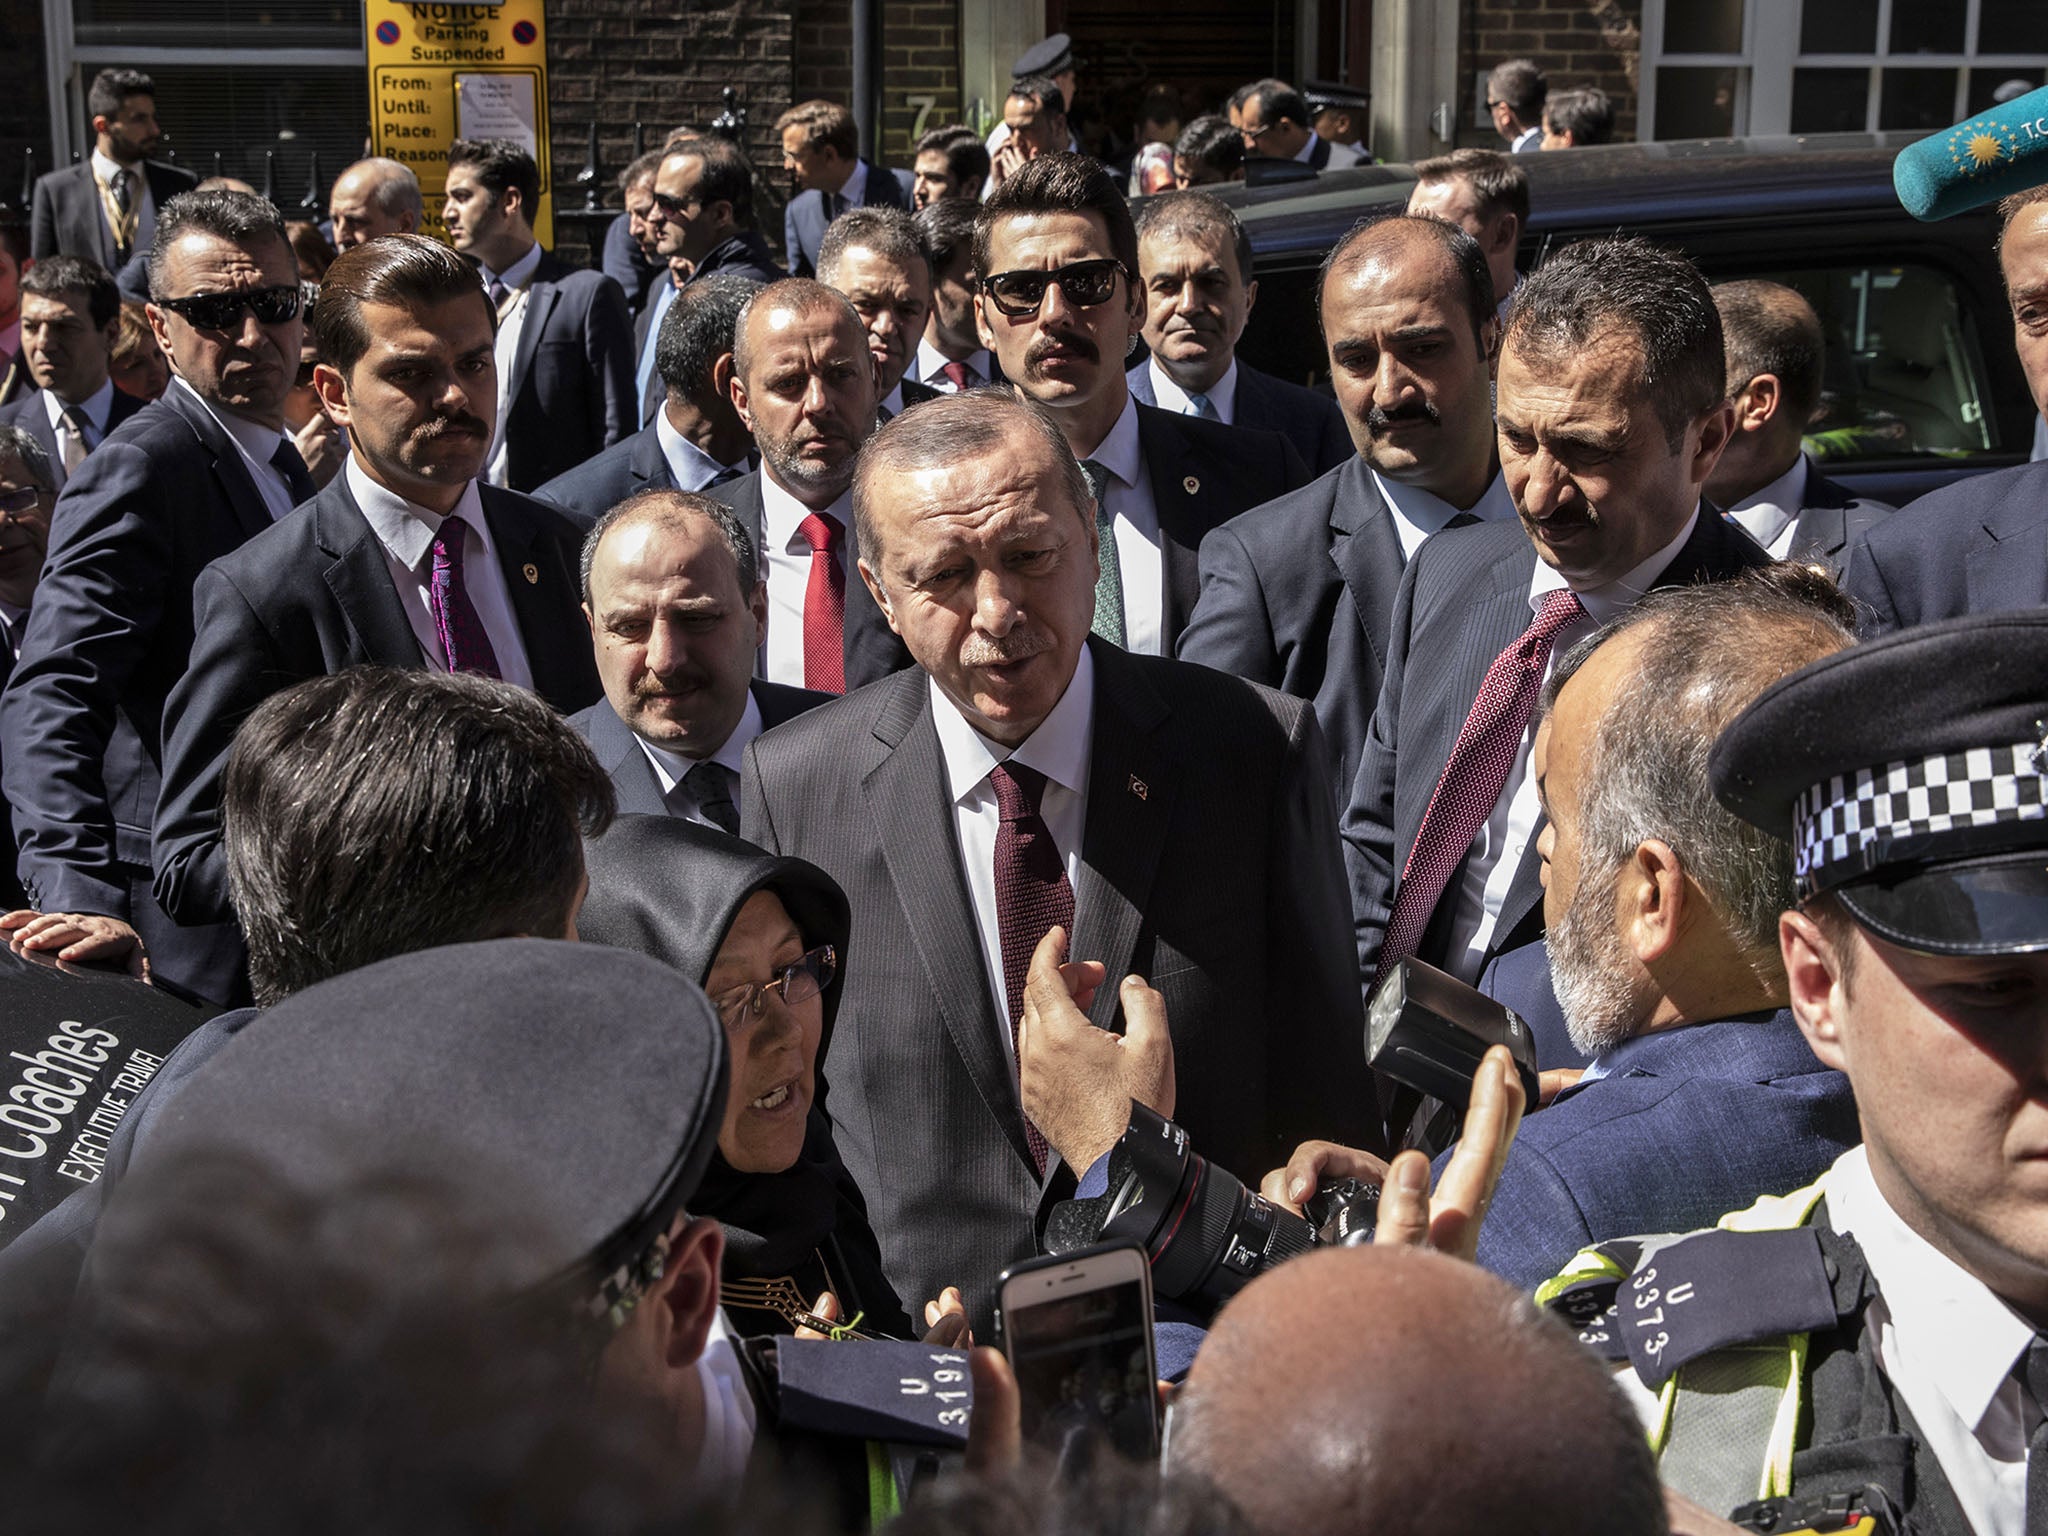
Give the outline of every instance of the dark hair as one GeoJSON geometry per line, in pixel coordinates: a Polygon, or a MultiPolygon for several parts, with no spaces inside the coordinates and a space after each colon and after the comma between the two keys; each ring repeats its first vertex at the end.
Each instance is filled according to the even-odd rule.
{"type": "Polygon", "coordinates": [[[59,490],[49,455],[39,440],[24,427],[0,421],[0,462],[10,457],[18,461],[35,487],[54,497],[59,490]]]}
{"type": "Polygon", "coordinates": [[[231,902],[247,940],[256,1001],[266,1006],[321,980],[404,952],[511,935],[562,936],[572,918],[582,870],[581,837],[601,832],[615,814],[614,787],[587,744],[548,704],[526,689],[472,675],[364,666],[299,684],[266,699],[237,731],[223,777],[223,840],[231,902]]]}
{"type": "Polygon", "coordinates": [[[813,99],[793,105],[779,116],[773,127],[778,139],[788,127],[797,126],[803,128],[805,146],[812,149],[831,148],[841,159],[852,160],[858,156],[858,128],[852,113],[843,105],[826,99],[813,99]]]}
{"type": "Polygon", "coordinates": [[[761,579],[753,539],[745,522],[728,507],[709,497],[667,487],[640,491],[603,513],[585,537],[580,554],[581,593],[585,604],[591,604],[591,575],[600,544],[609,532],[623,522],[636,521],[674,525],[693,515],[713,523],[733,561],[736,579],[743,596],[752,592],[761,579]]]}
{"type": "Polygon", "coordinates": [[[636,183],[644,179],[650,179],[656,174],[665,155],[661,149],[653,149],[645,152],[627,164],[618,175],[617,184],[622,194],[636,183]]]}
{"type": "Polygon", "coordinates": [[[951,124],[928,132],[918,140],[913,158],[932,152],[942,153],[946,156],[948,176],[962,189],[956,195],[963,199],[978,198],[980,186],[989,174],[991,162],[985,143],[973,130],[962,124],[951,124]]]}
{"type": "Polygon", "coordinates": [[[1613,106],[1605,92],[1596,88],[1584,87],[1564,91],[1550,97],[1543,111],[1546,126],[1555,133],[1570,133],[1575,147],[1605,144],[1612,140],[1614,124],[1613,106]]]}
{"type": "Polygon", "coordinates": [[[1199,163],[1227,180],[1242,167],[1245,157],[1242,135],[1223,117],[1215,114],[1196,117],[1183,130],[1174,146],[1175,156],[1199,163]]]}
{"type": "Polygon", "coordinates": [[[912,215],[900,209],[875,206],[852,209],[831,222],[822,239],[813,265],[823,281],[825,272],[834,271],[847,250],[862,247],[884,256],[907,270],[923,265],[929,271],[930,259],[912,215]]]}
{"type": "Polygon", "coordinates": [[[1005,179],[981,207],[974,238],[975,272],[986,278],[993,231],[1002,218],[1017,214],[1034,215],[1065,212],[1096,214],[1106,225],[1112,253],[1134,278],[1138,268],[1137,238],[1128,200],[1101,164],[1091,157],[1058,151],[1034,157],[1005,179]]]}
{"type": "Polygon", "coordinates": [[[1726,400],[1724,342],[1721,320],[1705,281],[1686,256],[1661,249],[1640,237],[1579,241],[1553,256],[1516,286],[1506,321],[1503,344],[1551,361],[1582,349],[1610,329],[1621,328],[1633,338],[1641,353],[1639,386],[1646,392],[1675,452],[1692,422],[1726,400]]]}
{"type": "Polygon", "coordinates": [[[533,156],[520,144],[504,139],[455,140],[450,143],[447,154],[447,164],[450,170],[459,165],[471,166],[479,183],[499,202],[507,192],[517,189],[520,199],[520,215],[530,227],[537,215],[541,190],[539,167],[533,156]]]}
{"type": "Polygon", "coordinates": [[[133,95],[148,95],[154,100],[156,93],[154,81],[148,74],[135,69],[110,67],[99,71],[92,80],[87,96],[88,120],[101,116],[113,117],[118,115],[126,100],[133,95]]]}
{"type": "Polygon", "coordinates": [[[1156,83],[1146,88],[1141,103],[1137,126],[1141,131],[1147,124],[1172,122],[1178,125],[1184,109],[1180,91],[1171,85],[1156,83]]]}
{"type": "Polygon", "coordinates": [[[1285,118],[1304,128],[1308,128],[1313,120],[1305,99],[1297,89],[1287,82],[1276,78],[1266,78],[1253,83],[1245,98],[1245,105],[1257,102],[1262,123],[1271,124],[1285,118]]]}
{"type": "Polygon", "coordinates": [[[1483,249],[1465,229],[1434,216],[1400,214],[1362,220],[1351,228],[1328,253],[1319,272],[1315,288],[1317,315],[1321,322],[1323,295],[1333,272],[1352,264],[1353,251],[1362,243],[1395,237],[1404,232],[1436,240],[1459,278],[1475,340],[1484,352],[1482,337],[1485,325],[1496,318],[1497,309],[1492,278],[1483,249]]]}
{"type": "Polygon", "coordinates": [[[1006,94],[1005,99],[1015,98],[1031,100],[1050,116],[1064,116],[1066,111],[1064,95],[1054,80],[1048,75],[1034,74],[1015,78],[1006,94]]]}
{"type": "Polygon", "coordinates": [[[721,402],[714,381],[714,365],[720,356],[733,351],[737,319],[752,294],[763,286],[759,281],[735,274],[714,273],[681,288],[664,316],[656,338],[655,366],[668,394],[684,398],[709,413],[721,402]]]}
{"type": "Polygon", "coordinates": [[[703,162],[697,193],[706,203],[724,201],[731,206],[735,224],[743,229],[753,226],[753,203],[754,171],[751,163],[737,145],[717,136],[675,139],[666,147],[664,158],[688,156],[703,162]]]}
{"type": "Polygon", "coordinates": [[[119,289],[112,275],[90,258],[60,253],[41,258],[23,274],[19,285],[21,293],[53,298],[67,292],[84,293],[93,326],[102,330],[119,316],[121,301],[119,289]]]}
{"type": "Polygon", "coordinates": [[[913,215],[922,242],[935,275],[950,269],[957,260],[966,259],[971,266],[978,205],[968,197],[940,199],[913,215]]]}
{"type": "Polygon", "coordinates": [[[1161,193],[1143,200],[1136,218],[1136,229],[1141,248],[1147,234],[1173,239],[1199,235],[1220,236],[1234,253],[1241,284],[1253,281],[1253,252],[1248,233],[1232,210],[1213,196],[1193,189],[1161,193]]]}
{"type": "Polygon", "coordinates": [[[1525,230],[1531,209],[1527,174],[1512,155],[1489,149],[1467,147],[1417,162],[1413,167],[1418,183],[1432,183],[1453,180],[1463,181],[1472,191],[1479,216],[1490,219],[1502,212],[1513,212],[1525,230]]]}
{"type": "Polygon", "coordinates": [[[233,243],[255,255],[254,248],[267,238],[274,238],[288,256],[293,255],[282,215],[271,202],[260,196],[222,188],[186,192],[173,197],[159,209],[147,266],[150,294],[181,298],[168,293],[165,277],[169,251],[179,238],[196,232],[233,243]]]}
{"type": "Polygon", "coordinates": [[[1727,361],[1726,388],[1731,395],[1762,373],[1777,376],[1788,420],[1802,432],[1819,404],[1823,385],[1825,342],[1821,324],[1809,301],[1795,289],[1771,281],[1751,279],[1721,283],[1710,289],[1722,320],[1727,361]]]}
{"type": "Polygon", "coordinates": [[[474,296],[496,331],[497,317],[477,277],[476,269],[440,243],[422,235],[390,235],[368,241],[336,257],[321,285],[310,322],[322,359],[347,377],[370,348],[371,337],[360,311],[365,304],[394,305],[411,311],[474,296]]]}
{"type": "Polygon", "coordinates": [[[1487,77],[1487,92],[1490,98],[1505,103],[1524,126],[1537,126],[1548,94],[1547,77],[1544,71],[1529,58],[1516,58],[1497,64],[1487,77]]]}
{"type": "Polygon", "coordinates": [[[295,256],[302,268],[311,267],[315,272],[313,282],[323,278],[337,254],[316,223],[306,220],[287,221],[287,235],[295,256]]]}

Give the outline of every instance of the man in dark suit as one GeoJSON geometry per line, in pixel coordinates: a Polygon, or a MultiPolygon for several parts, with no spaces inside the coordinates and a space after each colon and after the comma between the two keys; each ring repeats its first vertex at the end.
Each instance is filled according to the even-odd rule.
{"type": "Polygon", "coordinates": [[[657,148],[638,157],[620,172],[619,185],[625,210],[607,227],[600,254],[600,269],[617,281],[626,295],[628,308],[636,317],[641,313],[654,282],[667,268],[654,253],[653,232],[645,217],[652,206],[655,176],[664,153],[657,148]]]}
{"type": "Polygon", "coordinates": [[[931,267],[932,303],[926,327],[907,377],[937,392],[950,393],[1006,382],[1002,370],[978,334],[974,297],[973,241],[978,204],[969,198],[947,197],[925,206],[915,216],[917,230],[931,267]]]}
{"type": "Polygon", "coordinates": [[[1427,537],[1454,523],[1514,520],[1514,507],[1498,468],[1490,403],[1497,332],[1484,253],[1464,232],[1441,221],[1397,217],[1358,227],[1332,249],[1320,282],[1319,307],[1334,384],[1356,450],[1344,465],[1303,488],[1236,517],[1207,537],[1200,551],[1203,590],[1176,654],[1313,701],[1334,756],[1339,797],[1348,796],[1384,674],[1395,596],[1405,564],[1427,537]]]}
{"type": "Polygon", "coordinates": [[[112,277],[90,259],[60,255],[42,259],[27,273],[22,282],[22,354],[38,392],[0,409],[0,421],[22,427],[45,448],[60,490],[70,474],[111,431],[144,407],[143,402],[115,388],[109,375],[110,356],[120,328],[120,300],[112,277]]]}
{"type": "Polygon", "coordinates": [[[494,312],[466,262],[424,236],[391,236],[344,253],[328,272],[314,319],[322,360],[314,375],[324,410],[350,434],[350,460],[318,497],[203,572],[196,588],[192,663],[164,709],[164,784],[154,831],[155,894],[181,922],[215,922],[231,916],[220,828],[220,780],[236,729],[264,699],[293,683],[361,664],[477,671],[531,688],[564,714],[589,704],[601,691],[575,608],[580,532],[552,507],[480,482],[498,392],[493,366],[494,312]]]}
{"type": "Polygon", "coordinates": [[[1537,690],[1554,654],[1629,608],[1648,589],[1726,578],[1769,557],[1740,530],[1703,505],[1702,492],[1730,432],[1720,321],[1705,283],[1687,260],[1635,240],[1603,240],[1569,246],[1523,282],[1500,354],[1496,412],[1502,468],[1521,520],[1454,529],[1426,542],[1411,559],[1396,598],[1385,679],[1342,822],[1362,977],[1369,986],[1386,964],[1411,955],[1471,982],[1490,954],[1533,940],[1541,928],[1536,842],[1543,815],[1530,757],[1537,690]]]}
{"type": "MultiPolygon", "coordinates": [[[[1791,845],[1724,810],[1703,773],[1672,773],[1671,764],[1703,763],[1726,725],[1776,681],[1853,643],[1839,595],[1802,575],[1658,591],[1563,657],[1545,687],[1534,754],[1550,818],[1539,840],[1553,977],[1572,1043],[1593,1061],[1586,1078],[1520,1126],[1478,1240],[1477,1261],[1529,1292],[1585,1246],[1643,1231],[1689,1229],[1811,1181],[1860,1138],[1848,1079],[1817,1061],[1789,1011],[1778,915],[1798,904],[1791,845]]],[[[1374,1169],[1340,1150],[1302,1148],[1288,1173],[1338,1177],[1374,1169]]]]}
{"type": "MultiPolygon", "coordinates": [[[[57,493],[53,468],[40,442],[22,427],[0,424],[0,689],[4,687],[14,665],[47,551],[50,521],[57,493]]],[[[0,870],[0,904],[9,910],[19,909],[27,898],[10,859],[0,870]]],[[[12,818],[7,802],[0,798],[0,833],[10,851],[14,845],[12,818]]],[[[0,759],[5,757],[5,741],[0,739],[0,759]]]]}
{"type": "Polygon", "coordinates": [[[909,173],[884,171],[858,156],[858,128],[850,111],[839,103],[816,99],[797,103],[782,114],[775,126],[782,148],[783,166],[799,190],[785,208],[785,249],[792,275],[809,277],[818,273],[820,245],[830,224],[843,213],[866,206],[910,211],[913,187],[909,173]]]}
{"type": "Polygon", "coordinates": [[[728,273],[686,287],[664,317],[657,355],[666,395],[663,409],[640,431],[542,486],[535,495],[561,508],[580,525],[588,528],[621,502],[643,490],[676,489],[694,493],[749,473],[752,441],[731,400],[733,336],[738,315],[759,283],[728,273]]]}
{"type": "MultiPolygon", "coordinates": [[[[825,1066],[838,1147],[866,1196],[897,1293],[928,1297],[958,1283],[979,1326],[987,1325],[997,1271],[1030,1253],[1046,1147],[1021,1113],[1012,1039],[1030,955],[1055,925],[1071,934],[1071,958],[1149,977],[1172,1012],[1180,1118],[1208,1157],[1246,1168],[1323,1112],[1359,1126],[1370,1103],[1322,745],[1309,706],[1203,669],[1131,654],[1089,636],[1099,570],[1090,493],[1058,427],[1031,403],[986,391],[928,403],[885,426],[861,456],[857,492],[861,578],[919,665],[757,738],[742,773],[743,836],[775,851],[811,859],[842,883],[862,923],[825,1066]]],[[[1099,1027],[1118,1023],[1118,989],[1098,987],[1089,1012],[1099,1027]]]]}
{"type": "Polygon", "coordinates": [[[122,267],[133,253],[152,247],[157,215],[171,198],[196,186],[192,173],[148,158],[162,137],[155,116],[155,85],[148,75],[132,69],[107,68],[93,77],[87,103],[96,144],[88,160],[40,176],[32,192],[31,257],[38,259],[61,252],[91,258],[111,273],[122,267]]]}
{"type": "Polygon", "coordinates": [[[607,512],[586,537],[583,559],[584,608],[606,697],[570,719],[590,742],[614,784],[620,812],[679,816],[736,835],[740,827],[739,778],[744,751],[757,735],[832,697],[751,678],[767,626],[767,597],[749,530],[728,507],[707,498],[670,489],[641,492],[607,512]]]}
{"type": "Polygon", "coordinates": [[[1138,217],[1139,279],[1146,305],[1143,332],[1151,356],[1127,371],[1131,392],[1142,403],[1231,425],[1277,432],[1289,439],[1315,474],[1321,475],[1352,458],[1356,450],[1342,414],[1332,397],[1276,378],[1237,361],[1234,352],[1257,296],[1257,282],[1250,278],[1251,242],[1234,214],[1218,200],[1200,192],[1173,192],[1143,200],[1138,217]]]}
{"type": "Polygon", "coordinates": [[[725,139],[714,137],[677,139],[670,144],[657,170],[652,205],[647,216],[658,255],[671,263],[667,279],[658,279],[636,326],[636,395],[642,424],[651,419],[662,398],[652,338],[658,337],[662,318],[675,293],[685,284],[725,272],[770,284],[785,275],[753,224],[753,169],[743,153],[725,139]]]}
{"type": "Polygon", "coordinates": [[[450,147],[444,219],[452,246],[478,264],[481,280],[497,312],[498,431],[482,477],[490,484],[528,491],[616,443],[634,430],[632,326],[619,285],[601,273],[573,269],[535,242],[531,220],[539,202],[539,170],[531,155],[510,140],[455,141],[450,147]]]}
{"type": "Polygon", "coordinates": [[[836,220],[824,235],[816,256],[817,279],[846,297],[863,323],[876,368],[879,416],[885,422],[911,404],[936,397],[941,391],[906,377],[931,309],[931,267],[911,215],[897,209],[857,209],[836,220]]]}
{"type": "Polygon", "coordinates": [[[14,403],[36,388],[21,352],[20,283],[28,257],[28,233],[17,224],[0,225],[0,405],[14,403]]]}
{"type": "Polygon", "coordinates": [[[1821,474],[1802,447],[1802,433],[1819,405],[1826,348],[1821,325],[1808,300],[1795,289],[1762,279],[1717,283],[1712,291],[1724,328],[1728,390],[1735,409],[1734,433],[1707,485],[1707,497],[1778,559],[1825,562],[1840,577],[1852,539],[1881,523],[1894,510],[1886,503],[1863,499],[1821,474]]]}
{"type": "Polygon", "coordinates": [[[1278,434],[1229,427],[1143,405],[1131,393],[1122,363],[1144,313],[1137,282],[1137,239],[1127,202],[1102,166],[1084,156],[1039,155],[1013,174],[982,209],[976,234],[977,316],[981,336],[1017,388],[1052,413],[1098,492],[1097,513],[1106,542],[1095,631],[1130,651],[1170,656],[1199,594],[1198,550],[1204,537],[1226,520],[1307,481],[1306,468],[1290,443],[1278,434]]]}
{"type": "Polygon", "coordinates": [[[164,702],[186,668],[192,641],[192,588],[204,565],[266,528],[315,491],[302,460],[283,433],[283,405],[299,366],[303,325],[298,270],[275,207],[251,195],[220,190],[185,194],[163,208],[152,253],[151,323],[176,376],[163,397],[115,430],[72,476],[54,514],[48,559],[13,676],[0,700],[0,737],[7,745],[0,781],[14,809],[23,882],[39,911],[94,914],[142,933],[158,975],[224,1002],[239,988],[239,944],[228,929],[178,928],[155,902],[148,877],[150,824],[158,801],[164,702]]]}
{"type": "Polygon", "coordinates": [[[1317,171],[1344,168],[1357,164],[1361,157],[1357,149],[1324,141],[1312,126],[1315,116],[1298,90],[1283,80],[1269,78],[1258,81],[1248,90],[1241,110],[1240,131],[1248,156],[1304,163],[1317,171]]]}

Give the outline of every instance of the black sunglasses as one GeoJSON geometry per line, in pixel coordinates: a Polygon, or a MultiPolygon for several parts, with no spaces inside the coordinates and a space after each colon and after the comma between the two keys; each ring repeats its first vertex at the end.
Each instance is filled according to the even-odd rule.
{"type": "Polygon", "coordinates": [[[245,311],[253,312],[259,323],[267,325],[283,323],[297,316],[303,305],[303,290],[299,283],[264,288],[176,298],[157,298],[154,302],[161,308],[177,314],[199,329],[226,330],[237,324],[245,311]]]}
{"type": "Polygon", "coordinates": [[[1096,307],[1113,297],[1117,275],[1131,276],[1120,260],[1096,259],[1074,263],[1054,270],[1015,270],[991,275],[981,280],[980,288],[1002,314],[1014,318],[1025,318],[1037,314],[1049,285],[1057,284],[1068,302],[1078,308],[1096,307]]]}
{"type": "Polygon", "coordinates": [[[702,206],[704,201],[703,197],[692,195],[686,199],[658,192],[651,193],[653,202],[667,216],[682,216],[691,206],[702,206]]]}

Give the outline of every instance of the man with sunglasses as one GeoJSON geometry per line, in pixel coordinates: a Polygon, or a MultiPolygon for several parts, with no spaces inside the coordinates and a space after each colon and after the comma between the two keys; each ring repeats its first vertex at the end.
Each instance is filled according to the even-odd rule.
{"type": "MultiPolygon", "coordinates": [[[[1136,234],[1127,202],[1106,170],[1087,156],[1051,153],[1028,162],[983,206],[976,228],[977,322],[981,337],[1014,387],[1051,413],[1092,485],[1104,552],[1094,631],[1127,650],[1170,656],[1199,594],[1197,550],[1209,531],[1238,514],[1307,482],[1310,474],[1292,445],[1275,433],[1232,427],[1143,405],[1131,394],[1124,365],[1143,321],[1136,234]]],[[[854,658],[885,655],[883,646],[856,645],[851,636],[887,627],[866,593],[849,588],[849,688],[882,674],[856,667],[854,658]]]]}
{"type": "Polygon", "coordinates": [[[199,572],[314,494],[304,462],[283,431],[283,402],[296,377],[304,321],[297,266],[277,210],[261,197],[213,189],[171,198],[159,214],[150,262],[151,322],[175,378],[163,397],[111,432],[72,476],[54,514],[47,565],[13,676],[0,700],[1,784],[14,809],[22,880],[39,912],[90,914],[115,931],[111,942],[125,949],[139,932],[159,977],[223,1002],[243,990],[239,942],[230,925],[179,927],[157,903],[150,889],[148,837],[159,791],[161,726],[167,697],[186,669],[193,638],[193,591],[199,572]]]}

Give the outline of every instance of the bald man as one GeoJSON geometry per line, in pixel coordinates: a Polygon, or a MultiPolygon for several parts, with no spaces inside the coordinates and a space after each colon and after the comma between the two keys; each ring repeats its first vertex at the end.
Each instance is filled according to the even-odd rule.
{"type": "Polygon", "coordinates": [[[329,210],[336,250],[345,250],[381,236],[416,232],[422,215],[421,193],[415,172],[399,161],[380,156],[354,162],[337,177],[330,192],[329,210]]]}
{"type": "Polygon", "coordinates": [[[1219,1315],[1172,1410],[1164,1470],[1208,1479],[1268,1536],[1438,1536],[1446,1532],[1514,1531],[1519,1536],[1660,1536],[1669,1528],[1656,1472],[1636,1415],[1591,1352],[1507,1284],[1460,1260],[1428,1250],[1376,1247],[1314,1251],[1256,1280],[1219,1315]]]}

